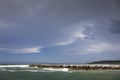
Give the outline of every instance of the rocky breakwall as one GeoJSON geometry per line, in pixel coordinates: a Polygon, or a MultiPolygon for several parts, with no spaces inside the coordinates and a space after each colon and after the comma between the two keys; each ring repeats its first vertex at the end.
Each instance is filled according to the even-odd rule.
{"type": "Polygon", "coordinates": [[[68,64],[70,65],[62,64],[33,64],[28,66],[31,66],[29,67],[43,68],[52,68],[56,69],[61,68],[67,68],[71,70],[120,70],[120,65],[119,64],[117,65],[111,65],[107,64],[109,65],[101,64],[78,64],[80,65],[76,64],[68,64]]]}

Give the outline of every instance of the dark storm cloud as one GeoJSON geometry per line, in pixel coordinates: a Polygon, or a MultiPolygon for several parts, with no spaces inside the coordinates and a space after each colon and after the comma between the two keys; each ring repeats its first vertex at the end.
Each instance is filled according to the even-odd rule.
{"type": "Polygon", "coordinates": [[[62,24],[64,21],[69,22],[69,21],[73,22],[85,19],[103,18],[107,18],[114,15],[115,16],[117,17],[118,13],[117,15],[116,8],[118,6],[114,6],[116,1],[114,0],[109,0],[109,3],[108,0],[101,1],[99,0],[68,0],[70,1],[66,0],[19,0],[4,0],[6,1],[1,0],[0,5],[0,15],[1,19],[7,19],[16,20],[14,21],[19,20],[23,21],[31,19],[35,19],[37,18],[38,20],[43,19],[43,21],[49,21],[48,17],[49,18],[53,20],[57,20],[56,19],[61,22],[61,20],[63,20],[62,24]]]}
{"type": "Polygon", "coordinates": [[[120,0],[117,0],[116,2],[119,9],[120,11],[120,0]]]}
{"type": "Polygon", "coordinates": [[[91,20],[95,20],[100,19],[116,17],[118,18],[118,16],[120,15],[116,14],[118,10],[113,2],[116,2],[112,0],[109,0],[109,2],[106,0],[102,1],[98,0],[68,0],[70,1],[66,0],[1,0],[0,5],[0,13],[1,21],[5,22],[3,23],[8,25],[9,25],[6,29],[1,29],[1,44],[4,43],[11,43],[9,44],[15,43],[20,45],[24,44],[23,45],[33,44],[31,45],[42,44],[47,43],[47,44],[56,42],[58,42],[54,40],[59,40],[63,38],[67,38],[69,36],[63,36],[65,33],[61,31],[63,27],[64,28],[70,28],[71,25],[76,24],[80,22],[91,20]],[[15,25],[10,25],[8,23],[8,22],[12,23],[10,22],[17,24],[15,25]]]}
{"type": "MultiPolygon", "coordinates": [[[[79,54],[84,53],[102,53],[100,58],[105,59],[105,57],[109,52],[104,55],[105,51],[114,51],[111,53],[116,53],[115,57],[120,51],[119,47],[120,48],[119,44],[120,44],[119,32],[120,8],[120,1],[118,0],[0,0],[0,53],[18,52],[23,53],[41,53],[41,49],[46,56],[53,57],[59,57],[55,55],[63,54],[66,57],[68,57],[67,52],[64,50],[67,50],[69,55],[69,51],[72,50],[73,55],[75,52],[79,54]],[[112,33],[115,33],[119,35],[115,35],[112,33]],[[115,21],[109,21],[111,20],[117,20],[115,21]]],[[[93,58],[95,59],[100,56],[96,54],[93,58]]],[[[45,58],[43,58],[47,60],[44,55],[45,58]]],[[[83,56],[79,56],[77,57],[81,57],[83,56]]],[[[87,55],[89,54],[84,54],[87,55]]]]}
{"type": "Polygon", "coordinates": [[[73,26],[75,24],[76,26],[83,22],[92,21],[92,20],[96,21],[99,19],[104,19],[115,18],[119,18],[118,10],[116,5],[116,1],[114,0],[106,0],[102,1],[98,0],[68,0],[70,1],[66,0],[0,0],[0,18],[1,24],[0,26],[5,26],[7,25],[5,24],[10,25],[5,28],[0,29],[1,34],[0,35],[0,43],[2,44],[6,44],[11,46],[11,44],[16,43],[13,45],[17,45],[19,46],[32,44],[33,45],[42,45],[53,44],[56,42],[66,40],[72,35],[70,34],[76,31],[72,31],[73,29],[74,28],[69,26],[73,26]],[[68,30],[72,32],[69,32],[61,31],[65,28],[66,29],[70,29],[68,30]]]}
{"type": "Polygon", "coordinates": [[[120,34],[120,20],[113,20],[112,23],[112,27],[110,29],[111,32],[115,34],[120,34]]]}

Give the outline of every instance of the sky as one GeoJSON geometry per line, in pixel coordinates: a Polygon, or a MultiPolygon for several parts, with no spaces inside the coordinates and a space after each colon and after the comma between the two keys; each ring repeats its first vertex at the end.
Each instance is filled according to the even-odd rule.
{"type": "Polygon", "coordinates": [[[105,60],[120,60],[120,0],[0,0],[0,63],[86,63],[94,61],[105,60]]]}

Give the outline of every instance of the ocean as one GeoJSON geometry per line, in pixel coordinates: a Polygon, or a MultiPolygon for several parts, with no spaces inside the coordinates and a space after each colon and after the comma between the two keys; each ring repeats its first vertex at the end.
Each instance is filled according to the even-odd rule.
{"type": "Polygon", "coordinates": [[[67,71],[63,69],[59,70],[49,69],[33,68],[27,66],[29,65],[11,65],[13,66],[8,65],[6,66],[0,66],[0,80],[120,80],[120,71],[96,71],[98,70],[94,71],[67,71]]]}

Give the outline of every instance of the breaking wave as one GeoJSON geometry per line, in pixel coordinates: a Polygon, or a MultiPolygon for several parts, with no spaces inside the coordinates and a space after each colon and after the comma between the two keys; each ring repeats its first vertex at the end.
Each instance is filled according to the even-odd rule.
{"type": "Polygon", "coordinates": [[[4,68],[5,67],[22,67],[20,68],[24,67],[22,68],[26,67],[29,67],[29,65],[0,65],[0,67],[4,68]]]}
{"type": "Polygon", "coordinates": [[[59,71],[68,72],[70,70],[67,68],[56,68],[58,69],[54,68],[43,68],[44,70],[53,71],[59,71]]]}
{"type": "Polygon", "coordinates": [[[0,65],[0,71],[4,71],[13,72],[59,72],[57,71],[62,72],[70,72],[68,68],[33,68],[28,66],[30,65],[0,65]]]}

